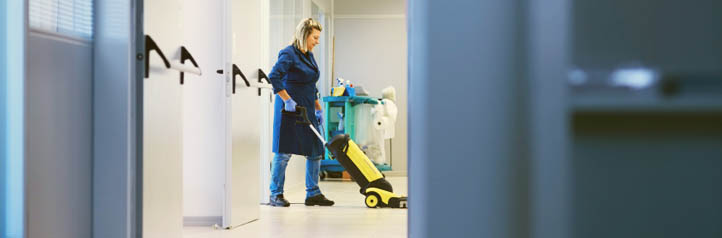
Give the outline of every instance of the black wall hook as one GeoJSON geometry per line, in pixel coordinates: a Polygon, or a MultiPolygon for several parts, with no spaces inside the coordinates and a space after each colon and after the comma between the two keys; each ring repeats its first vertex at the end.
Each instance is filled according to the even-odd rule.
{"type": "Polygon", "coordinates": [[[250,87],[250,84],[245,76],[241,71],[236,64],[233,64],[232,67],[232,80],[233,88],[232,93],[235,94],[236,88],[236,75],[240,75],[241,77],[244,81],[247,87],[250,87]]]}
{"type": "MultiPolygon", "coordinates": [[[[197,68],[199,67],[197,63],[194,59],[193,57],[187,49],[183,46],[181,46],[181,50],[180,63],[183,64],[186,60],[190,60],[193,65],[197,68]]],[[[180,74],[180,84],[183,85],[184,83],[184,72],[181,71],[180,74]]]]}
{"type": "Polygon", "coordinates": [[[145,54],[146,58],[145,63],[145,78],[149,78],[149,70],[150,56],[149,54],[151,50],[154,50],[161,58],[167,69],[171,67],[170,63],[165,56],[154,40],[148,35],[145,35],[145,54]]]}

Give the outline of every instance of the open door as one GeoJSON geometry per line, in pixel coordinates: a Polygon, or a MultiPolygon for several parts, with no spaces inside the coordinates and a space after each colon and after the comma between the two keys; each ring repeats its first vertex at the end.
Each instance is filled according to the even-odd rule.
{"type": "Polygon", "coordinates": [[[228,65],[233,67],[230,76],[231,112],[229,124],[231,141],[231,155],[228,160],[226,182],[226,199],[224,213],[224,227],[235,227],[258,219],[260,211],[259,205],[260,179],[259,163],[261,154],[260,148],[261,128],[261,105],[270,99],[267,90],[247,86],[250,84],[256,86],[261,84],[259,77],[261,50],[261,36],[248,33],[261,32],[260,12],[261,6],[261,1],[248,1],[230,0],[227,4],[229,24],[226,39],[230,39],[229,44],[230,52],[228,65]],[[244,76],[248,83],[244,81],[244,76]]]}
{"type": "Polygon", "coordinates": [[[260,32],[260,15],[261,1],[224,0],[207,2],[191,0],[145,0],[144,5],[144,26],[146,37],[146,62],[147,69],[144,82],[143,169],[143,237],[182,237],[184,218],[221,218],[223,228],[232,228],[259,218],[259,171],[261,120],[261,105],[268,105],[271,98],[267,88],[261,93],[255,86],[259,85],[261,47],[261,37],[256,32],[260,32]],[[181,85],[182,81],[179,72],[198,66],[204,70],[201,78],[185,74],[185,85],[181,85]],[[192,113],[207,113],[212,115],[199,118],[192,117],[192,113]],[[204,112],[191,112],[183,110],[197,110],[202,103],[204,112]],[[189,50],[196,60],[186,60],[189,56],[189,50]],[[198,141],[183,136],[205,138],[198,141]],[[190,81],[203,79],[203,83],[190,81]],[[184,127],[184,118],[188,121],[184,127]],[[217,180],[209,177],[218,176],[217,180]]]}
{"type": "Polygon", "coordinates": [[[227,171],[227,160],[230,155],[230,150],[228,132],[230,128],[227,124],[230,117],[228,112],[231,98],[227,90],[227,80],[230,68],[226,66],[229,48],[225,25],[227,21],[226,8],[226,0],[211,1],[181,0],[183,7],[183,33],[179,34],[185,47],[192,53],[202,71],[202,75],[187,75],[183,90],[184,111],[183,140],[183,214],[185,226],[202,226],[223,225],[224,216],[223,211],[225,196],[225,178],[227,171]]]}
{"type": "Polygon", "coordinates": [[[142,166],[143,172],[142,195],[142,236],[146,238],[182,237],[183,220],[182,205],[182,92],[178,70],[170,70],[171,65],[178,61],[180,56],[182,31],[181,0],[145,0],[144,5],[144,24],[146,52],[146,63],[143,96],[143,157],[142,166]]]}

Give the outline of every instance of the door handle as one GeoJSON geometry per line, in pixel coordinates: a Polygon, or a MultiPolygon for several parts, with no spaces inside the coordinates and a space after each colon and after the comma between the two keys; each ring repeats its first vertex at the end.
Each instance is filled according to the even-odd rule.
{"type": "MultiPolygon", "coordinates": [[[[190,60],[193,65],[200,70],[200,69],[197,63],[193,57],[187,49],[183,46],[181,46],[181,56],[180,63],[183,64],[186,60],[190,60]]],[[[184,73],[182,70],[180,73],[180,84],[183,85],[184,83],[184,73]]]]}
{"type": "Polygon", "coordinates": [[[236,75],[240,75],[241,77],[244,81],[247,87],[250,87],[250,84],[245,76],[235,63],[232,66],[232,80],[233,88],[232,93],[235,94],[236,88],[236,75]]]}
{"type": "Polygon", "coordinates": [[[264,72],[263,70],[259,68],[258,71],[259,77],[258,81],[260,84],[261,80],[261,79],[265,79],[268,84],[272,84],[271,83],[268,77],[264,72]]]}
{"type": "Polygon", "coordinates": [[[171,67],[170,63],[165,56],[162,51],[158,46],[157,44],[149,35],[145,35],[145,53],[146,57],[145,64],[145,78],[149,78],[149,72],[150,54],[149,56],[150,51],[155,51],[161,58],[166,68],[170,68],[171,67]]]}
{"type": "MultiPolygon", "coordinates": [[[[247,87],[250,87],[250,84],[245,76],[236,64],[232,64],[232,93],[235,94],[236,90],[236,76],[238,75],[242,76],[241,77],[244,81],[247,87]]],[[[217,69],[216,73],[221,74],[223,74],[225,70],[221,69],[217,69]]]]}
{"type": "MultiPolygon", "coordinates": [[[[265,79],[269,85],[270,83],[270,82],[266,74],[259,68],[258,71],[258,83],[262,83],[262,79],[265,79]]],[[[261,88],[258,88],[258,96],[261,96],[261,88]]]]}
{"type": "MultiPolygon", "coordinates": [[[[263,70],[259,68],[258,71],[258,82],[261,83],[261,79],[265,79],[268,84],[272,84],[271,83],[268,77],[263,70]]],[[[270,101],[272,102],[273,98],[273,94],[272,92],[269,96],[270,101]]],[[[258,91],[258,95],[261,96],[261,90],[259,87],[258,91]]]]}

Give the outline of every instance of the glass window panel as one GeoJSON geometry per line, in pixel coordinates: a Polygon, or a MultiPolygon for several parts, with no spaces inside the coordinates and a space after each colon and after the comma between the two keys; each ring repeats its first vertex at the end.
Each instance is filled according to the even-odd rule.
{"type": "Polygon", "coordinates": [[[85,39],[92,39],[93,23],[93,0],[30,0],[29,5],[30,9],[29,14],[29,22],[31,28],[45,31],[53,32],[73,37],[77,37],[85,39]]]}
{"type": "Polygon", "coordinates": [[[303,0],[273,0],[270,2],[269,45],[269,56],[269,65],[273,66],[277,60],[278,53],[283,48],[289,45],[295,30],[296,25],[303,17],[303,0]]]}

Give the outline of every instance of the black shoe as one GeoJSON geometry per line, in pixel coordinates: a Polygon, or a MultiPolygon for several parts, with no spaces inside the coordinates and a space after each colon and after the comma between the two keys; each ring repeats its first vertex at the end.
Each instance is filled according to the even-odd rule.
{"type": "Polygon", "coordinates": [[[289,207],[290,205],[290,204],[283,196],[283,194],[280,194],[276,196],[271,195],[270,197],[270,201],[269,205],[277,207],[289,207]]]}
{"type": "Polygon", "coordinates": [[[323,206],[330,206],[334,205],[334,202],[330,200],[329,200],[322,194],[320,194],[315,196],[307,198],[306,199],[304,204],[307,206],[312,206],[316,205],[323,206]]]}

